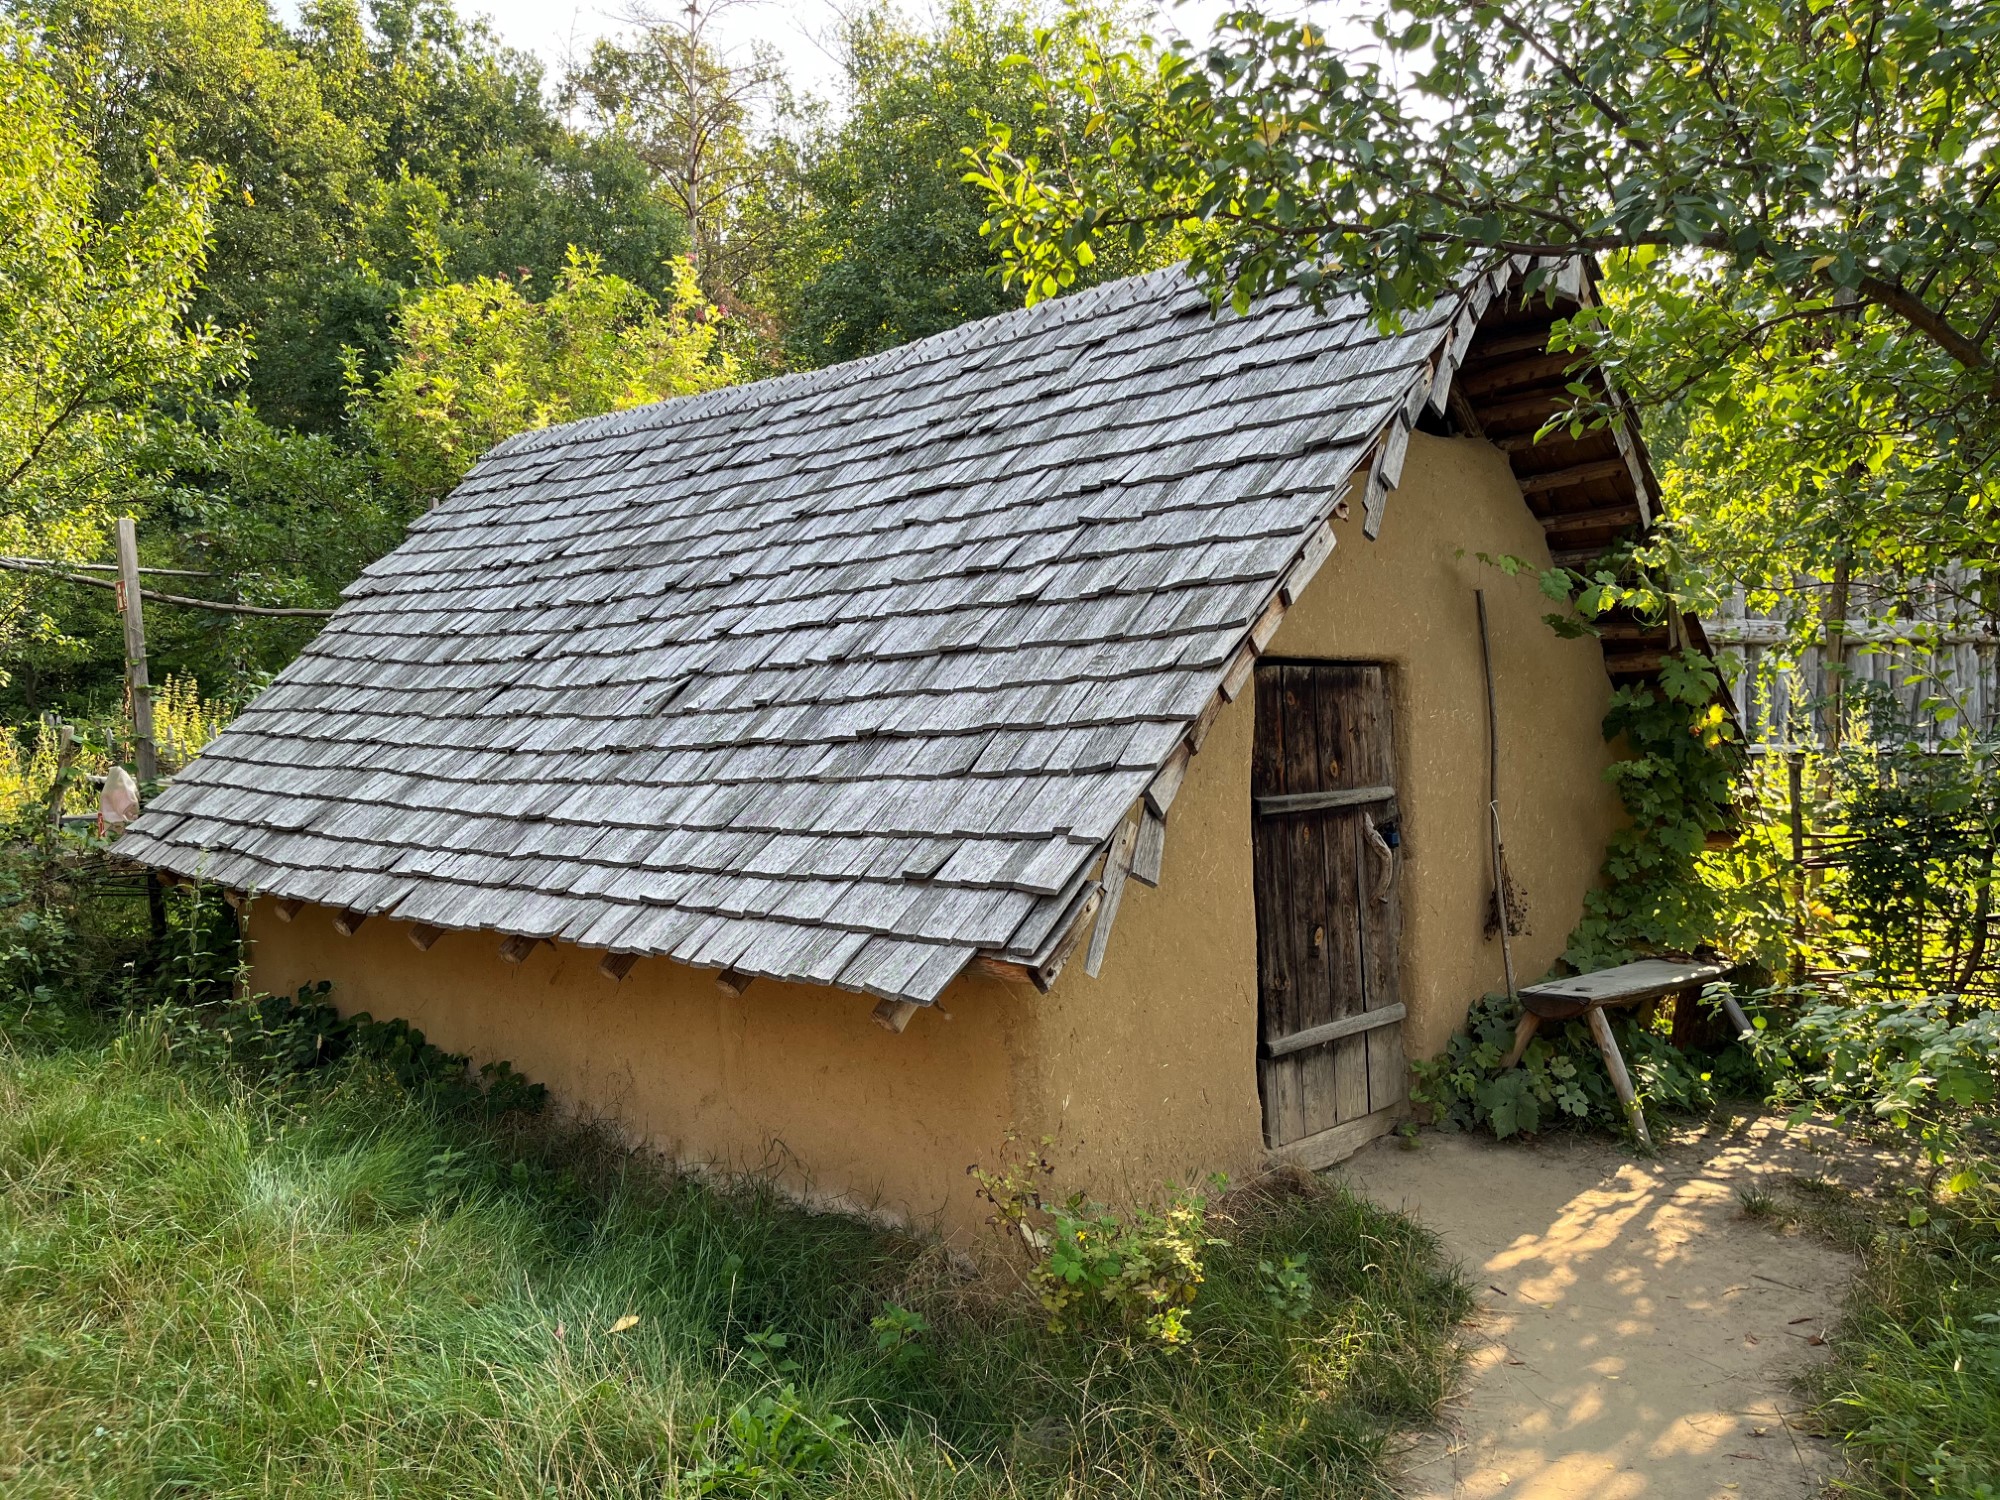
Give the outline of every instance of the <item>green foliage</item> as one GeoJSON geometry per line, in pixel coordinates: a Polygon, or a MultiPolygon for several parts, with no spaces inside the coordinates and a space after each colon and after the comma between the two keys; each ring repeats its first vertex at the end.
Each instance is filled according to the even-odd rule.
{"type": "MultiPolygon", "coordinates": [[[[240,364],[241,348],[209,325],[187,322],[205,252],[218,176],[207,168],[148,172],[122,214],[107,217],[97,203],[102,183],[97,164],[46,62],[11,24],[0,23],[0,342],[0,552],[75,559],[93,556],[103,545],[112,505],[133,484],[152,404],[195,403],[240,364]]],[[[15,580],[0,588],[0,647],[61,634],[42,600],[55,585],[15,580]]]]}
{"type": "MultiPolygon", "coordinates": [[[[1371,15],[1371,37],[1278,8],[1251,5],[1227,15],[1212,41],[1163,48],[1100,35],[1069,66],[1041,75],[1048,107],[1031,141],[997,129],[979,164],[996,246],[1034,297],[1072,285],[1102,247],[1171,232],[1191,245],[1193,270],[1219,300],[1238,304],[1290,284],[1316,297],[1353,291],[1391,323],[1504,253],[1593,253],[1607,268],[1599,299],[1559,330],[1555,347],[1595,358],[1650,422],[1678,531],[1661,545],[1683,587],[1794,599],[1803,618],[1817,607],[1798,587],[1842,562],[1887,579],[1920,577],[1943,561],[1992,558],[2000,457],[2000,260],[2000,168],[1979,122],[2000,103],[2000,4],[1993,0],[1837,0],[1830,4],[1566,1],[1534,8],[1393,0],[1371,15]]],[[[1576,385],[1579,421],[1627,421],[1576,385]]]]}
{"type": "Polygon", "coordinates": [[[1816,943],[1826,961],[1868,972],[1872,983],[1899,994],[1994,995],[2000,988],[2000,946],[1991,942],[1996,884],[1995,855],[2000,843],[2000,746],[1961,734],[1936,751],[1872,734],[1849,738],[1834,755],[1815,759],[1811,769],[1823,790],[1814,814],[1814,843],[1836,870],[1816,943]]]}
{"type": "MultiPolygon", "coordinates": [[[[996,127],[1026,139],[1035,128],[1042,90],[1018,60],[1031,53],[1047,68],[1077,55],[1069,29],[1037,36],[1033,8],[1006,0],[952,0],[932,22],[918,27],[881,3],[856,15],[843,28],[847,107],[837,126],[819,130],[805,146],[800,185],[812,212],[790,232],[784,313],[787,349],[796,362],[815,366],[854,358],[1021,305],[1022,290],[1003,281],[1001,257],[981,233],[987,207],[980,188],[963,180],[967,155],[996,127]]],[[[1115,249],[1096,260],[1084,281],[1102,280],[1171,260],[1171,247],[1162,246],[1145,262],[1115,249]]]]}
{"type": "Polygon", "coordinates": [[[1321,1183],[1283,1182],[1215,1204],[1202,1296],[1187,1318],[1195,1359],[1132,1348],[1122,1329],[1048,1331],[1045,1311],[1006,1277],[967,1277],[935,1241],[792,1205],[760,1182],[676,1177],[546,1117],[452,1105],[359,1046],[331,1059],[314,1047],[322,996],[276,1004],[270,1029],[230,1035],[167,1003],[115,1017],[0,990],[0,1230],[10,1283],[0,1311],[0,1444],[21,1457],[9,1494],[147,1493],[190,1483],[218,1498],[270,1492],[635,1496],[928,1494],[1094,1498],[1378,1491],[1396,1429],[1430,1420],[1457,1364],[1451,1329],[1471,1300],[1427,1233],[1321,1183]],[[1275,1307],[1260,1262],[1303,1276],[1313,1295],[1275,1307]]]}
{"type": "Polygon", "coordinates": [[[716,387],[733,378],[733,364],[716,350],[715,320],[684,269],[664,308],[642,290],[604,271],[595,257],[574,252],[545,300],[531,301],[514,282],[494,278],[438,287],[411,300],[398,315],[396,363],[370,387],[356,379],[357,420],[378,451],[384,475],[414,502],[433,502],[451,489],[483,452],[505,438],[528,429],[716,387]]]}
{"type": "Polygon", "coordinates": [[[1981,1500],[2000,1494],[2000,1220],[1989,1197],[1944,1205],[1920,1227],[1878,1226],[1862,1243],[1861,1269],[1832,1344],[1832,1361],[1808,1376],[1818,1416],[1840,1439],[1855,1468],[1843,1480],[1843,1490],[1867,1500],[1918,1500],[1923,1497],[1981,1500]]]}
{"type": "MultiPolygon", "coordinates": [[[[1487,995],[1469,1011],[1465,1027],[1452,1035],[1442,1056],[1414,1063],[1413,1100],[1429,1109],[1435,1122],[1449,1130],[1488,1130],[1498,1139],[1560,1126],[1623,1131],[1628,1125],[1596,1045],[1584,1022],[1544,1023],[1517,1066],[1503,1070],[1498,1066],[1511,1050],[1519,1008],[1503,995],[1487,995]]],[[[1754,1089],[1761,1081],[1749,1056],[1733,1043],[1713,1059],[1681,1052],[1661,1031],[1626,1012],[1607,1015],[1643,1105],[1690,1113],[1707,1112],[1722,1095],[1754,1089]]]]}
{"type": "MultiPolygon", "coordinates": [[[[1188,1337],[1188,1316],[1204,1279],[1203,1252],[1225,1243],[1209,1233],[1207,1196],[1172,1188],[1163,1207],[1142,1206],[1123,1215],[1078,1193],[1054,1202],[1044,1197],[1038,1184],[1054,1170],[1042,1150],[1019,1151],[1019,1142],[1010,1138],[1007,1156],[998,1169],[971,1168],[980,1197],[994,1206],[990,1221],[1029,1250],[1029,1276],[1048,1315],[1051,1332],[1105,1327],[1135,1329],[1159,1346],[1181,1346],[1188,1337]]],[[[1219,1192],[1224,1184],[1218,1177],[1211,1185],[1219,1192]]]]}

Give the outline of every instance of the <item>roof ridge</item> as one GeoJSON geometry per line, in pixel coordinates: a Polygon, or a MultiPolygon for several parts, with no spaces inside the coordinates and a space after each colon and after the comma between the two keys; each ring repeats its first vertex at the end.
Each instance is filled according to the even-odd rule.
{"type": "Polygon", "coordinates": [[[740,411],[828,387],[836,387],[881,371],[918,363],[953,346],[970,347],[1014,322],[1046,322],[1052,330],[1092,314],[1113,291],[1178,277],[1195,287],[1183,261],[1174,266],[1099,283],[1025,307],[1007,309],[881,350],[825,366],[792,371],[680,395],[518,433],[489,449],[483,459],[521,454],[566,442],[585,441],[610,435],[642,431],[657,424],[641,419],[673,411],[675,419],[693,420],[740,411]]]}

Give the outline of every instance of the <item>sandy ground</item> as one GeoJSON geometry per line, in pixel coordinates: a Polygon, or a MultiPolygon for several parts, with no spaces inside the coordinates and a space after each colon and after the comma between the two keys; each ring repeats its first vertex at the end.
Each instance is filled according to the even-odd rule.
{"type": "Polygon", "coordinates": [[[1830,1131],[1786,1132],[1780,1121],[1748,1117],[1684,1136],[1652,1160],[1638,1160],[1608,1141],[1567,1139],[1522,1145],[1425,1131],[1414,1150],[1393,1138],[1377,1142],[1335,1172],[1378,1202],[1413,1212],[1437,1231],[1479,1290],[1482,1308],[1471,1330],[1472,1352],[1463,1393],[1446,1412],[1443,1433],[1422,1439],[1405,1460],[1405,1500],[1633,1500],[1782,1500],[1819,1495],[1839,1464],[1832,1444],[1799,1430],[1790,1380],[1823,1350],[1817,1336],[1836,1313],[1852,1267],[1848,1257],[1806,1233],[1780,1233],[1742,1213],[1737,1186],[1795,1175],[1852,1177],[1852,1152],[1830,1131]]]}

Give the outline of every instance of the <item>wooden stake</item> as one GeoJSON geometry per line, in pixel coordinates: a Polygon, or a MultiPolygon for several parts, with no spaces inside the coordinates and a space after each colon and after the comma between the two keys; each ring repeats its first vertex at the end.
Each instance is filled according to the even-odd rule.
{"type": "Polygon", "coordinates": [[[1792,750],[1787,758],[1790,805],[1789,813],[1792,860],[1790,903],[1792,907],[1790,977],[1792,985],[1803,984],[1805,977],[1805,881],[1803,799],[1802,779],[1804,756],[1802,751],[1792,750]]]}
{"type": "Polygon", "coordinates": [[[58,725],[58,750],[56,771],[50,794],[52,828],[60,834],[63,824],[63,808],[68,780],[76,752],[74,727],[66,723],[58,725]]]}
{"type": "Polygon", "coordinates": [[[116,542],[119,572],[118,606],[123,618],[127,679],[135,741],[136,776],[143,790],[157,780],[159,772],[147,659],[134,520],[127,516],[116,520],[116,542]]]}

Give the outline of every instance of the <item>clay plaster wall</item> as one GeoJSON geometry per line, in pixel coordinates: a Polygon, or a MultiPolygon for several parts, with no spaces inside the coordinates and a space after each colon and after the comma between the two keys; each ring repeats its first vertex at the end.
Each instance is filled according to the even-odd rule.
{"type": "MultiPolygon", "coordinates": [[[[564,1101],[618,1121],[634,1138],[689,1163],[775,1171],[789,1187],[817,1198],[970,1229],[984,1215],[964,1168],[993,1160],[1005,1132],[1054,1137],[1063,1180],[1116,1200],[1222,1169],[1240,1177],[1263,1159],[1255,1074],[1256,954],[1249,829],[1252,704],[1250,694],[1220,714],[1171,812],[1161,888],[1128,885],[1100,979],[1086,977],[1079,955],[1049,993],[968,975],[897,1036],[872,1025],[865,997],[759,980],[739,999],[719,993],[710,974],[644,959],[620,985],[597,973],[597,954],[544,945],[519,967],[502,963],[492,934],[451,934],[419,954],[400,923],[377,917],[346,939],[313,907],[286,925],[261,901],[251,914],[256,985],[277,992],[329,977],[341,1008],[408,1017],[439,1044],[483,1060],[505,1057],[564,1101]]],[[[1405,1046],[1413,1057],[1435,1053],[1477,995],[1502,983],[1498,943],[1486,938],[1485,711],[1472,589],[1487,590],[1501,716],[1501,786],[1512,874],[1528,900],[1533,933],[1516,944],[1521,976],[1539,975],[1562,949],[1615,818],[1599,725],[1610,689],[1594,642],[1556,639],[1532,577],[1508,578],[1474,555],[1510,553],[1546,563],[1546,548],[1499,452],[1486,443],[1416,436],[1378,542],[1363,540],[1357,518],[1340,525],[1336,551],[1276,635],[1273,655],[1390,663],[1403,820],[1405,1046]]]]}

